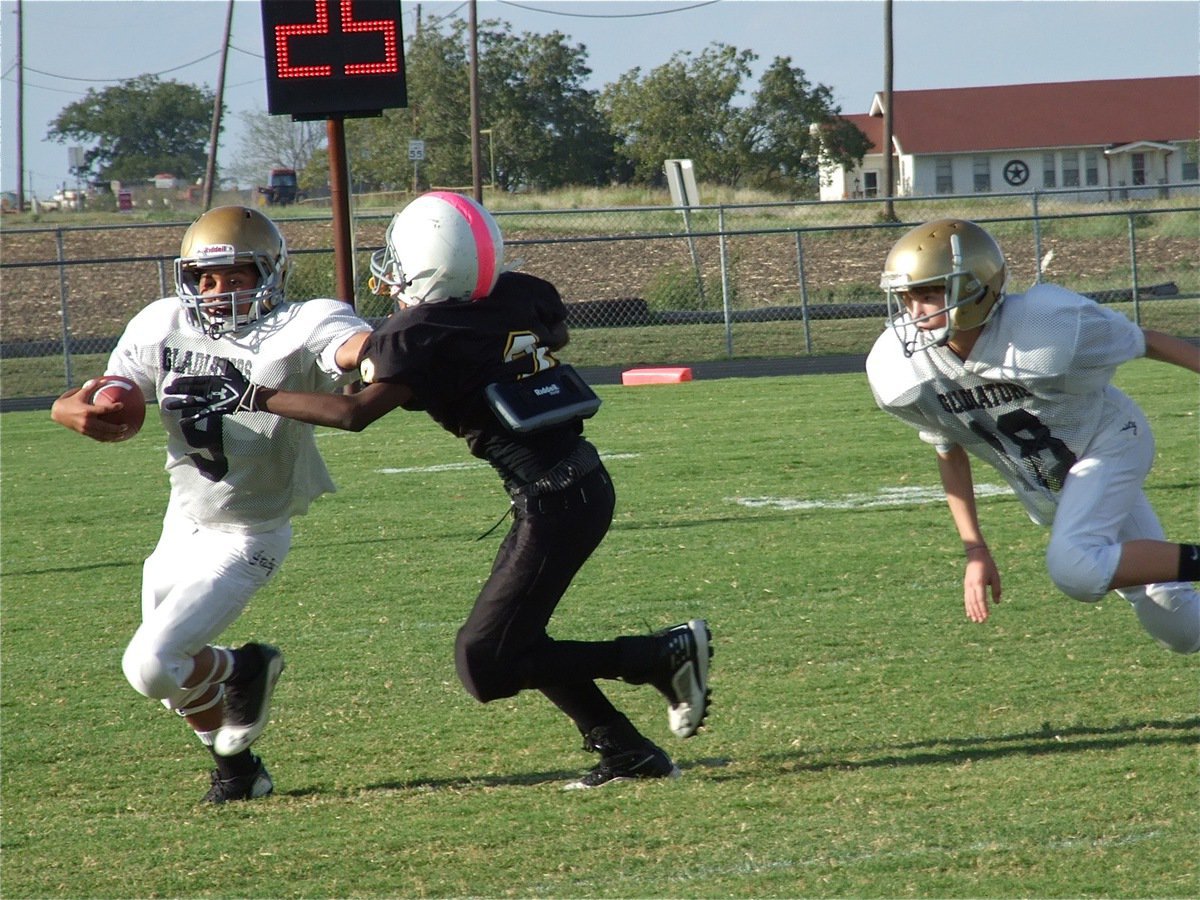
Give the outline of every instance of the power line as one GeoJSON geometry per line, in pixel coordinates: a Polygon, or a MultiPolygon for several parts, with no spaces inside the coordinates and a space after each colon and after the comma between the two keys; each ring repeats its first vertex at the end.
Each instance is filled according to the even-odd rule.
{"type": "Polygon", "coordinates": [[[576,13],[539,8],[505,0],[500,0],[499,5],[508,6],[528,11],[557,16],[585,18],[610,19],[620,19],[663,15],[688,11],[717,3],[720,0],[706,0],[683,7],[678,7],[650,12],[636,13],[602,14],[576,13]]]}
{"type": "Polygon", "coordinates": [[[228,47],[231,49],[260,60],[265,60],[264,54],[248,51],[236,46],[231,43],[228,47]]]}
{"type": "MultiPolygon", "coordinates": [[[[25,66],[25,71],[32,72],[45,76],[68,81],[75,81],[91,83],[118,83],[129,80],[129,78],[119,78],[111,79],[68,76],[42,70],[29,66],[25,66]]],[[[192,61],[153,73],[143,73],[155,78],[205,61],[221,53],[220,49],[192,61]]]]}

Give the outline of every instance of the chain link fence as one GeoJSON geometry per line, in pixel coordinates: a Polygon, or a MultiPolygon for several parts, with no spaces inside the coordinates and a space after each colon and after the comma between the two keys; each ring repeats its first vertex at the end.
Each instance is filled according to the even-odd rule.
{"type": "MultiPolygon", "coordinates": [[[[915,223],[946,215],[974,219],[996,235],[1010,263],[1010,290],[1019,291],[1040,280],[1058,282],[1121,310],[1142,325],[1189,337],[1200,335],[1200,210],[1194,185],[1172,186],[1150,199],[1133,199],[1115,190],[893,199],[896,222],[884,220],[882,200],[662,207],[496,211],[510,258],[520,269],[555,282],[568,304],[572,341],[565,355],[578,366],[628,366],[865,353],[883,326],[885,308],[877,280],[884,258],[896,238],[915,223]]],[[[187,222],[3,229],[0,269],[0,401],[6,409],[39,404],[103,370],[107,356],[128,319],[151,299],[173,294],[173,260],[187,222]]],[[[327,214],[277,219],[292,255],[289,297],[302,300],[335,292],[331,217],[327,214]]],[[[391,303],[368,292],[369,254],[382,245],[391,210],[352,216],[357,310],[369,319],[383,318],[391,303]]]]}

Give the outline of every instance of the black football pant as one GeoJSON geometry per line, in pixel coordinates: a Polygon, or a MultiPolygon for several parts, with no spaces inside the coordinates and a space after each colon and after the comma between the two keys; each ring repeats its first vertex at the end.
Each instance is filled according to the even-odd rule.
{"type": "Polygon", "coordinates": [[[583,733],[621,716],[595,684],[593,679],[622,677],[641,668],[650,643],[648,638],[624,638],[602,642],[555,641],[546,633],[547,623],[577,572],[603,539],[611,523],[616,495],[606,469],[601,465],[566,489],[536,497],[514,497],[514,522],[499,548],[492,570],[456,640],[456,667],[460,679],[470,694],[483,703],[513,695],[524,689],[538,689],[577,723],[583,733]]]}

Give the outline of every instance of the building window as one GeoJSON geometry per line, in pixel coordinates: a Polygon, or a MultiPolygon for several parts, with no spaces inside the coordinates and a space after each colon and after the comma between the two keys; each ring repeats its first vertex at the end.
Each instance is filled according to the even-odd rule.
{"type": "Polygon", "coordinates": [[[1132,163],[1132,184],[1137,186],[1146,184],[1146,158],[1144,153],[1133,153],[1131,161],[1132,163]]]}
{"type": "Polygon", "coordinates": [[[1057,187],[1055,160],[1055,155],[1052,153],[1043,154],[1043,187],[1048,188],[1053,188],[1057,187]]]}
{"type": "Polygon", "coordinates": [[[1063,187],[1080,187],[1079,159],[1077,152],[1067,152],[1063,154],[1062,163],[1062,183],[1063,187]]]}
{"type": "Polygon", "coordinates": [[[1099,183],[1098,168],[1098,155],[1095,150],[1085,151],[1085,182],[1087,186],[1097,186],[1099,183]]]}
{"type": "Polygon", "coordinates": [[[1182,163],[1181,177],[1183,181],[1195,181],[1200,180],[1200,165],[1195,158],[1189,158],[1185,157],[1182,163]]]}
{"type": "Polygon", "coordinates": [[[878,173],[873,171],[863,172],[863,182],[864,196],[868,198],[873,198],[878,196],[878,173]]]}
{"type": "Polygon", "coordinates": [[[991,192],[991,186],[990,158],[985,156],[976,156],[973,161],[974,173],[974,191],[982,193],[991,192]]]}
{"type": "Polygon", "coordinates": [[[954,193],[953,179],[952,160],[948,157],[938,157],[935,161],[936,189],[936,194],[950,194],[954,193]]]}

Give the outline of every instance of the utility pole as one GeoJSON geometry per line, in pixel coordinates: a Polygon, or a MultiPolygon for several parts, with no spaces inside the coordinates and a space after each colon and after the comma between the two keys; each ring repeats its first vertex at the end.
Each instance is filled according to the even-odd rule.
{"type": "Polygon", "coordinates": [[[223,103],[223,96],[228,52],[231,35],[231,26],[235,0],[229,0],[225,22],[224,36],[211,124],[210,143],[203,189],[203,208],[206,212],[211,208],[216,168],[216,161],[223,103]]]}
{"type": "Polygon", "coordinates": [[[482,170],[479,126],[480,121],[478,77],[478,43],[476,9],[476,0],[469,0],[469,33],[471,47],[469,65],[469,87],[472,178],[474,199],[482,204],[482,170]]]}
{"type": "Polygon", "coordinates": [[[884,106],[884,145],[881,149],[884,155],[884,178],[885,204],[884,217],[886,221],[893,222],[897,221],[894,208],[894,195],[895,177],[893,169],[893,73],[894,69],[893,46],[893,25],[892,20],[893,0],[885,0],[884,42],[885,83],[884,88],[885,101],[884,106]]]}
{"type": "Polygon", "coordinates": [[[17,181],[17,212],[23,212],[25,203],[24,181],[25,177],[23,154],[23,33],[22,0],[17,0],[15,14],[17,19],[16,30],[16,60],[17,82],[16,105],[16,151],[17,181]]]}

